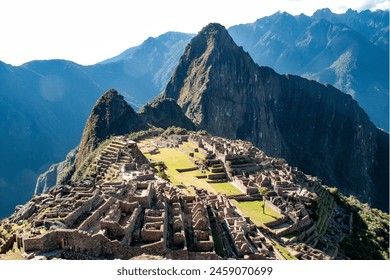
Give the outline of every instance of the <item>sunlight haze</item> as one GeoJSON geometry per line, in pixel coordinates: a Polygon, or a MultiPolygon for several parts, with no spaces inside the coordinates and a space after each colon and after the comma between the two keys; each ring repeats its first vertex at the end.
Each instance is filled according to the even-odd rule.
{"type": "Polygon", "coordinates": [[[202,27],[211,22],[218,22],[228,27],[236,24],[253,22],[259,18],[270,15],[278,11],[285,11],[295,15],[302,13],[310,15],[318,9],[327,7],[336,13],[343,13],[349,8],[360,11],[366,9],[388,9],[390,3],[385,0],[370,1],[362,0],[337,1],[287,0],[265,1],[252,0],[230,1],[209,0],[187,1],[172,0],[162,1],[151,0],[135,1],[115,0],[111,1],[95,0],[66,0],[53,1],[45,0],[0,1],[0,21],[1,27],[0,61],[14,65],[18,65],[32,60],[51,59],[57,58],[70,60],[84,65],[93,64],[114,56],[128,48],[140,44],[150,36],[155,37],[169,31],[176,31],[190,33],[197,33],[202,27]]]}

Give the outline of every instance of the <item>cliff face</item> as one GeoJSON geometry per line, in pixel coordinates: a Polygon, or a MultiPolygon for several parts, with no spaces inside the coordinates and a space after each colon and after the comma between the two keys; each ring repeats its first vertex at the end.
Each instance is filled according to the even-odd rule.
{"type": "Polygon", "coordinates": [[[133,109],[125,101],[122,95],[119,95],[117,91],[112,89],[107,92],[99,98],[92,110],[85,127],[80,144],[79,152],[76,159],[76,170],[91,151],[92,152],[98,145],[102,141],[113,135],[120,135],[138,131],[140,130],[147,129],[147,125],[142,122],[142,121],[133,109]]]}
{"type": "Polygon", "coordinates": [[[388,201],[379,202],[378,197],[388,196],[388,161],[382,156],[388,140],[388,134],[380,132],[371,122],[365,113],[351,97],[339,91],[331,86],[327,86],[292,75],[280,75],[268,67],[259,67],[248,54],[235,44],[223,26],[216,24],[209,24],[189,44],[165,90],[159,98],[171,98],[176,100],[187,117],[191,119],[199,128],[204,129],[213,134],[229,138],[238,138],[251,141],[271,156],[282,156],[294,165],[298,166],[306,172],[324,178],[324,183],[339,187],[345,192],[356,195],[366,201],[372,202],[374,206],[388,210],[388,201]],[[381,145],[378,145],[378,135],[381,135],[381,145]]]}
{"type": "Polygon", "coordinates": [[[176,102],[172,99],[163,99],[161,100],[154,100],[140,109],[139,115],[144,122],[152,125],[166,129],[167,128],[173,126],[184,128],[188,130],[194,130],[197,128],[194,124],[183,112],[176,102]]]}
{"type": "Polygon", "coordinates": [[[54,187],[62,181],[67,176],[68,172],[71,172],[74,166],[74,162],[77,156],[78,148],[75,148],[69,152],[64,161],[51,165],[49,169],[45,172],[40,175],[37,180],[34,193],[36,195],[44,193],[47,193],[50,189],[54,187]]]}

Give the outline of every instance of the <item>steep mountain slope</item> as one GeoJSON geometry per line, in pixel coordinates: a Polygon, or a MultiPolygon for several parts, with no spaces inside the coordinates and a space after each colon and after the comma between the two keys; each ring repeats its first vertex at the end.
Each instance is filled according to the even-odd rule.
{"type": "Polygon", "coordinates": [[[258,64],[271,67],[281,73],[288,73],[300,75],[324,83],[328,83],[349,94],[355,98],[377,126],[388,131],[389,99],[388,90],[389,77],[388,34],[388,11],[364,11],[360,13],[350,10],[344,14],[336,15],[326,9],[317,11],[311,18],[305,15],[293,16],[287,13],[277,13],[268,17],[262,18],[251,24],[243,24],[229,28],[229,32],[237,44],[244,47],[258,64]]]}
{"type": "Polygon", "coordinates": [[[30,63],[17,67],[0,63],[0,135],[0,160],[0,217],[7,215],[13,211],[15,205],[25,202],[33,193],[36,179],[41,172],[46,171],[50,164],[63,160],[68,151],[77,145],[85,123],[93,103],[103,90],[84,73],[80,66],[68,61],[55,60],[57,61],[43,61],[30,63]]]}
{"type": "Polygon", "coordinates": [[[147,125],[143,123],[131,106],[126,103],[123,96],[118,94],[116,90],[111,89],[100,97],[93,108],[84,129],[75,163],[77,169],[90,153],[104,140],[113,135],[121,135],[147,129],[147,125]]]}
{"type": "Polygon", "coordinates": [[[65,182],[70,173],[74,170],[74,164],[78,150],[78,147],[69,152],[64,161],[51,165],[49,169],[45,172],[39,175],[36,184],[34,192],[35,195],[40,195],[38,194],[46,193],[53,187],[64,180],[65,182]]]}
{"type": "Polygon", "coordinates": [[[186,117],[178,104],[172,99],[164,99],[162,100],[154,100],[142,107],[139,113],[144,122],[152,125],[157,127],[166,128],[174,126],[184,128],[190,130],[195,130],[196,127],[192,121],[186,117]]]}
{"type": "Polygon", "coordinates": [[[388,159],[379,158],[376,154],[382,154],[384,145],[379,145],[379,137],[388,144],[388,134],[384,134],[373,125],[366,114],[350,96],[343,93],[331,86],[327,86],[292,75],[280,75],[268,67],[259,67],[246,52],[236,45],[223,26],[216,24],[209,24],[189,44],[164,92],[160,98],[171,98],[176,100],[186,114],[200,129],[204,129],[213,134],[234,139],[237,138],[251,141],[261,149],[273,156],[282,156],[308,173],[316,175],[324,179],[325,183],[340,187],[345,192],[356,195],[382,209],[388,209],[388,201],[383,204],[379,200],[381,196],[388,194],[388,170],[383,172],[381,177],[376,176],[378,169],[387,169],[388,159]]]}

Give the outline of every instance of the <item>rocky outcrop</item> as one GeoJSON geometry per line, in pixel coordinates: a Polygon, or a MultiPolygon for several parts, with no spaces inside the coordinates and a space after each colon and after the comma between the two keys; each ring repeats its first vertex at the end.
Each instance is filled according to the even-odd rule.
{"type": "Polygon", "coordinates": [[[79,148],[79,152],[76,159],[76,170],[87,156],[103,141],[113,135],[121,135],[143,130],[149,128],[142,121],[132,108],[116,90],[111,89],[99,98],[94,107],[85,126],[79,148]]]}
{"type": "Polygon", "coordinates": [[[51,165],[49,169],[38,177],[34,193],[35,195],[43,193],[47,193],[50,189],[56,186],[56,184],[61,182],[74,167],[75,159],[78,151],[78,147],[69,152],[64,161],[51,165]]]}
{"type": "Polygon", "coordinates": [[[280,75],[270,68],[258,66],[246,52],[235,44],[223,26],[216,24],[209,24],[189,44],[165,90],[159,98],[170,98],[175,99],[183,111],[200,129],[204,129],[212,134],[234,139],[238,138],[251,141],[268,154],[275,157],[282,156],[305,172],[321,177],[326,184],[337,186],[346,193],[353,194],[379,208],[388,210],[388,201],[380,201],[380,196],[388,197],[389,190],[388,181],[388,161],[383,155],[388,144],[388,134],[382,132],[373,125],[366,114],[351,97],[328,85],[324,85],[292,75],[280,75]]]}
{"type": "Polygon", "coordinates": [[[29,217],[33,214],[36,208],[36,203],[32,201],[30,201],[24,205],[19,209],[15,211],[15,212],[10,218],[11,221],[16,223],[17,222],[21,220],[27,219],[29,217]]]}
{"type": "Polygon", "coordinates": [[[173,126],[184,128],[188,130],[194,130],[197,128],[194,124],[183,112],[176,102],[172,99],[164,99],[160,100],[154,100],[146,105],[141,109],[139,113],[144,122],[152,125],[157,127],[166,128],[173,126]]]}

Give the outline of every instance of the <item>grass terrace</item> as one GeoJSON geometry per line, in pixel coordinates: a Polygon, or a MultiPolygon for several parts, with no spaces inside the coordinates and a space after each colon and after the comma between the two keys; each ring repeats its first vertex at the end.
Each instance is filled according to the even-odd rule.
{"type": "Polygon", "coordinates": [[[262,209],[264,202],[259,200],[253,201],[244,201],[240,202],[236,200],[232,199],[232,203],[236,206],[246,215],[258,226],[263,226],[264,223],[271,222],[283,217],[278,213],[277,213],[265,205],[264,214],[262,209]]]}
{"type": "Polygon", "coordinates": [[[190,152],[194,153],[195,156],[201,159],[205,159],[206,158],[205,155],[202,154],[198,152],[195,152],[193,151],[196,147],[197,146],[192,143],[188,142],[184,142],[182,146],[182,148],[186,151],[190,153],[190,152]]]}
{"type": "Polygon", "coordinates": [[[216,192],[219,192],[228,195],[238,195],[243,193],[240,191],[231,184],[232,183],[226,182],[222,182],[224,183],[209,183],[216,192]]]}
{"type": "MultiPolygon", "coordinates": [[[[154,139],[148,139],[140,142],[139,146],[142,152],[145,153],[146,157],[153,162],[164,162],[167,168],[165,172],[172,184],[177,185],[184,185],[188,186],[192,185],[198,188],[202,188],[213,193],[222,193],[228,195],[234,195],[243,194],[229,182],[219,183],[209,183],[204,179],[197,178],[197,176],[205,175],[210,172],[203,173],[199,170],[195,170],[184,172],[178,172],[177,169],[195,168],[197,166],[191,161],[189,155],[175,148],[160,148],[158,154],[152,154],[148,153],[151,143],[154,139]]],[[[183,146],[187,146],[188,150],[195,147],[192,143],[184,142],[183,146]]],[[[188,194],[193,194],[193,189],[187,188],[186,190],[188,194]]]]}

